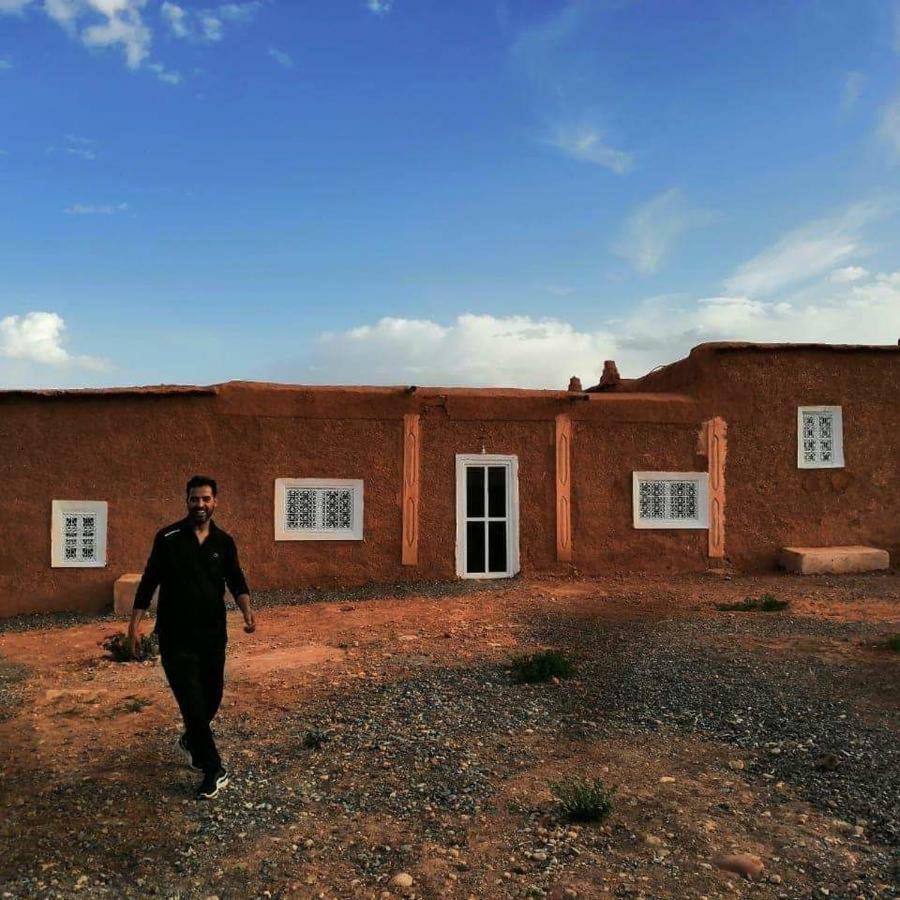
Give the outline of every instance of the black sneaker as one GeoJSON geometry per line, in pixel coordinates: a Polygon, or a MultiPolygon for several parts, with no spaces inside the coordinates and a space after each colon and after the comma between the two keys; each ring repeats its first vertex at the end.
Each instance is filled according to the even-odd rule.
{"type": "Polygon", "coordinates": [[[187,765],[196,771],[202,771],[202,767],[199,766],[194,762],[192,754],[186,743],[185,735],[181,735],[176,742],[176,747],[183,756],[187,765]]]}
{"type": "Polygon", "coordinates": [[[207,772],[197,790],[196,797],[198,800],[207,799],[213,799],[218,795],[219,791],[228,785],[229,779],[227,772],[224,768],[220,768],[217,772],[207,772]]]}

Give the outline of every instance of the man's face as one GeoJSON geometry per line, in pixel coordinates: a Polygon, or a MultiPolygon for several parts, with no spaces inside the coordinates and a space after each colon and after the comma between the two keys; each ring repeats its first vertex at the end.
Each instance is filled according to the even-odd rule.
{"type": "Polygon", "coordinates": [[[201,525],[206,523],[212,518],[216,505],[216,500],[209,485],[191,488],[187,498],[187,504],[189,516],[194,524],[201,525]]]}

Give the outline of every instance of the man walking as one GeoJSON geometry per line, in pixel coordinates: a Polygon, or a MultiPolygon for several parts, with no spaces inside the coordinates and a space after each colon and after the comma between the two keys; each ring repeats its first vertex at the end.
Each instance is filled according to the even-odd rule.
{"type": "Polygon", "coordinates": [[[228,775],[222,764],[210,726],[222,699],[227,636],[224,591],[226,583],[242,612],[247,633],[255,632],[255,619],[244,574],[241,569],[234,540],[211,521],[218,501],[216,480],[198,474],[187,481],[187,517],[160,530],[155,537],[153,547],[135,597],[128,638],[132,656],[137,656],[139,641],[139,623],[158,585],[160,589],[155,630],[158,636],[162,665],[184,720],[185,732],[178,740],[178,747],[196,770],[203,771],[203,779],[196,792],[197,799],[213,799],[228,783],[228,775]]]}

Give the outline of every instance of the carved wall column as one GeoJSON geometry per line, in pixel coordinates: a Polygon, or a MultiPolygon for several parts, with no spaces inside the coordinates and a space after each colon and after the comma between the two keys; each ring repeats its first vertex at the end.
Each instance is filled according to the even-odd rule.
{"type": "Polygon", "coordinates": [[[709,482],[709,509],[708,554],[709,558],[725,558],[725,505],[726,501],[725,480],[725,467],[727,451],[727,424],[723,418],[716,417],[704,423],[706,435],[706,453],[708,460],[709,482]]]}
{"type": "Polygon", "coordinates": [[[556,465],[556,519],[557,557],[558,561],[572,561],[573,557],[571,525],[571,441],[572,431],[571,420],[568,415],[561,414],[556,417],[556,438],[555,443],[556,465]]]}
{"type": "Polygon", "coordinates": [[[415,414],[404,415],[402,510],[402,565],[417,565],[418,558],[419,510],[420,482],[420,416],[415,414]]]}

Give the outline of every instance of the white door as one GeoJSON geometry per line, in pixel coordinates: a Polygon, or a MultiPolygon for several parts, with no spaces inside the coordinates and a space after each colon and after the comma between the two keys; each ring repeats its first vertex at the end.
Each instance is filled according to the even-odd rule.
{"type": "Polygon", "coordinates": [[[458,455],[456,459],[457,479],[457,538],[456,545],[457,575],[466,578],[491,578],[510,577],[519,571],[518,492],[517,456],[477,455],[458,455]]]}

